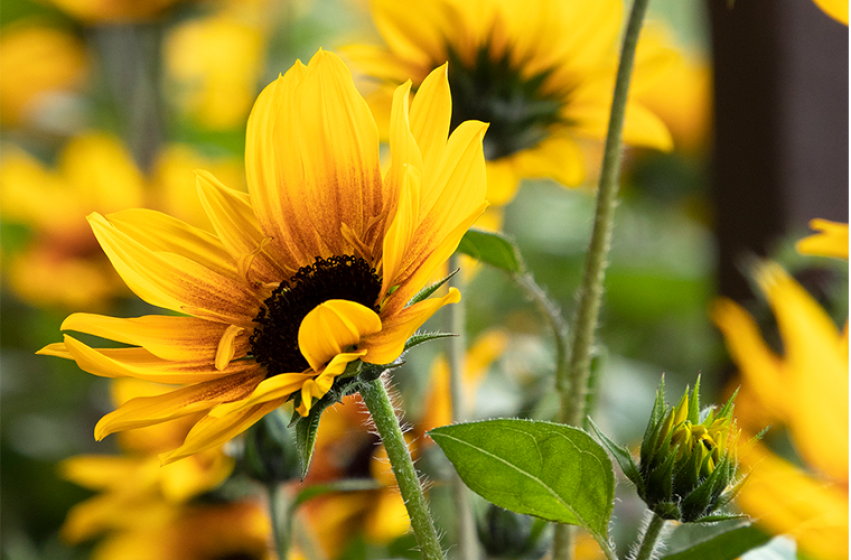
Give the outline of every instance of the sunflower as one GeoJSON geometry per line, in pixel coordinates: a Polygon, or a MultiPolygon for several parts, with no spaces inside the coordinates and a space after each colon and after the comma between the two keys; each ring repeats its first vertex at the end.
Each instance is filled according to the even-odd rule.
{"type": "MultiPolygon", "coordinates": [[[[472,118],[491,123],[484,142],[488,179],[488,200],[493,204],[504,204],[512,198],[521,177],[550,177],[567,186],[579,185],[585,177],[584,157],[577,140],[581,138],[601,139],[605,137],[617,64],[617,43],[622,17],[622,0],[606,0],[591,2],[548,0],[533,2],[514,0],[439,0],[411,4],[385,0],[372,0],[372,17],[387,46],[352,45],[344,51],[365,74],[380,80],[380,88],[369,97],[379,106],[387,103],[391,89],[410,77],[417,88],[433,69],[448,61],[453,104],[452,127],[472,118]]],[[[655,115],[633,100],[628,104],[624,138],[630,144],[670,149],[672,141],[667,129],[655,115]]],[[[665,52],[638,62],[633,86],[640,86],[644,76],[667,57],[665,52]]]]}
{"type": "Polygon", "coordinates": [[[451,106],[446,67],[438,68],[424,81],[409,108],[410,82],[398,87],[393,105],[390,165],[384,177],[380,171],[378,129],[346,66],[336,55],[320,50],[306,66],[299,62],[261,92],[248,121],[246,148],[247,196],[227,188],[207,172],[198,172],[198,190],[215,232],[210,233],[157,212],[138,209],[88,217],[98,241],[127,285],[146,302],[189,316],[154,315],[125,319],[80,313],[69,316],[61,327],[131,345],[127,348],[93,348],[69,335],[39,353],[74,359],[83,370],[105,377],[129,377],[185,386],[159,396],[132,399],[100,420],[94,431],[97,440],[117,431],[145,426],[199,412],[205,413],[189,432],[182,446],[161,456],[166,463],[227,441],[294,396],[299,414],[306,416],[315,400],[326,394],[339,376],[359,367],[357,363],[388,364],[399,358],[409,337],[443,305],[460,301],[455,289],[440,297],[411,301],[457,246],[464,233],[486,207],[482,140],[487,124],[464,122],[449,136],[451,106]]]}

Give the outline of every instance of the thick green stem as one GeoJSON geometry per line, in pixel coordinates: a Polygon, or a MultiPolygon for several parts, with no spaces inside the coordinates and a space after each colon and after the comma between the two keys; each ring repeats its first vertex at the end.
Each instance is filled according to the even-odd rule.
{"type": "Polygon", "coordinates": [[[361,394],[385,447],[394,474],[409,515],[412,527],[424,560],[444,560],[444,556],[413,461],[388,394],[380,378],[367,383],[361,390],[361,394]]]}
{"type": "Polygon", "coordinates": [[[642,542],[635,560],[648,560],[652,558],[652,554],[657,542],[662,529],[666,520],[655,514],[654,514],[644,534],[642,542]]]}
{"type": "Polygon", "coordinates": [[[268,483],[267,488],[268,504],[273,532],[272,537],[274,541],[274,548],[277,553],[279,560],[287,560],[289,552],[291,536],[291,514],[289,500],[284,495],[283,490],[279,484],[275,483],[268,483]]]}
{"type": "MultiPolygon", "coordinates": [[[[598,189],[595,219],[591,239],[586,257],[584,274],[579,294],[579,308],[573,325],[570,362],[565,374],[556,380],[561,399],[560,421],[570,425],[580,425],[584,416],[590,371],[591,355],[598,321],[599,311],[612,234],[622,156],[621,147],[629,85],[639,36],[649,0],[634,0],[624,37],[616,79],[598,189]]],[[[568,560],[573,557],[569,526],[557,526],[553,555],[553,560],[568,560]]]]}
{"type": "MultiPolygon", "coordinates": [[[[448,357],[450,381],[451,419],[455,423],[466,420],[466,407],[463,383],[466,360],[466,315],[463,301],[448,307],[449,321],[449,331],[457,336],[449,338],[448,357]]],[[[469,491],[454,470],[450,481],[458,525],[458,549],[457,556],[459,560],[477,560],[479,555],[474,516],[470,504],[469,491]]],[[[459,272],[450,279],[450,286],[458,289],[463,293],[464,283],[463,275],[459,272]]],[[[454,271],[460,268],[460,254],[454,253],[449,260],[449,270],[454,271]]]]}

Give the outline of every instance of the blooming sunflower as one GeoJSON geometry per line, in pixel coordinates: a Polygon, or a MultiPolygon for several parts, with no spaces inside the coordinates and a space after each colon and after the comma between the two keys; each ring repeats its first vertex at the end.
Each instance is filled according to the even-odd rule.
{"type": "MultiPolygon", "coordinates": [[[[581,138],[603,139],[606,134],[617,62],[617,43],[622,17],[622,1],[606,0],[591,2],[544,0],[530,3],[518,0],[440,0],[411,4],[385,0],[372,0],[372,17],[387,46],[353,45],[344,51],[365,74],[376,78],[383,84],[371,97],[377,105],[386,104],[393,86],[410,78],[418,87],[431,70],[448,61],[453,104],[452,127],[472,118],[491,123],[484,142],[488,176],[488,200],[495,205],[510,201],[522,177],[550,177],[568,186],[576,186],[585,179],[584,157],[577,140],[581,138]]],[[[669,149],[673,141],[663,123],[634,99],[628,103],[624,137],[629,144],[669,149]]],[[[665,56],[639,60],[633,86],[640,86],[647,69],[663,61],[665,56]]]]}
{"type": "Polygon", "coordinates": [[[409,337],[440,307],[460,300],[457,289],[432,299],[415,298],[434,270],[452,254],[464,233],[485,209],[485,171],[482,143],[487,124],[464,122],[450,135],[451,100],[445,66],[424,79],[409,107],[410,82],[398,87],[392,109],[390,145],[392,161],[384,177],[380,171],[378,130],[343,61],[321,49],[306,66],[299,62],[261,92],[248,121],[246,148],[247,196],[227,188],[207,172],[198,172],[198,190],[216,233],[206,232],[157,212],[137,210],[88,217],[95,235],[120,275],[135,293],[151,304],[188,315],[121,319],[90,314],[71,314],[61,327],[133,345],[128,348],[95,349],[71,336],[39,352],[71,359],[87,372],[108,377],[131,377],[185,386],[160,396],[132,399],[99,421],[95,429],[95,438],[204,411],[180,448],[161,456],[167,463],[228,440],[294,396],[299,414],[307,415],[314,401],[326,394],[340,375],[357,367],[356,361],[386,365],[400,356],[409,337]]]}

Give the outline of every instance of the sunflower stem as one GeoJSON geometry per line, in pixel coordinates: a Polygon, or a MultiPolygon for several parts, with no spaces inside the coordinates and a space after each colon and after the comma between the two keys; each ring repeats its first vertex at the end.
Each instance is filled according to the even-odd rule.
{"type": "Polygon", "coordinates": [[[284,494],[280,484],[273,482],[266,486],[272,531],[272,537],[274,541],[274,549],[276,550],[279,560],[287,560],[289,552],[290,544],[292,516],[289,499],[284,494]]]}
{"type": "Polygon", "coordinates": [[[409,515],[412,527],[424,560],[444,560],[444,556],[419,479],[397,417],[382,379],[378,378],[365,384],[360,392],[384,444],[394,474],[409,515]]]}
{"type": "MultiPolygon", "coordinates": [[[[466,420],[466,404],[463,400],[464,396],[463,383],[466,358],[466,315],[463,301],[448,308],[449,320],[449,331],[457,336],[448,339],[448,356],[450,383],[451,422],[460,422],[466,420]]],[[[479,557],[475,521],[470,504],[469,490],[454,470],[451,476],[452,495],[458,522],[458,559],[463,560],[475,560],[479,557]]],[[[465,283],[462,273],[457,273],[448,282],[463,293],[465,283]]],[[[449,270],[454,271],[460,269],[460,254],[454,253],[449,260],[449,270]]]]}
{"type": "Polygon", "coordinates": [[[635,560],[649,560],[652,556],[662,529],[665,523],[665,519],[654,513],[652,518],[643,535],[642,541],[635,560]]]}
{"type": "MultiPolygon", "coordinates": [[[[612,233],[622,155],[622,140],[629,86],[638,40],[649,0],[634,0],[624,36],[614,90],[611,110],[598,188],[595,218],[591,239],[586,257],[577,313],[572,332],[570,361],[565,375],[557,380],[561,400],[560,421],[566,424],[577,426],[581,424],[584,415],[590,375],[591,353],[595,337],[612,233]]],[[[558,525],[555,531],[553,560],[570,560],[573,555],[571,528],[565,525],[558,525]]]]}

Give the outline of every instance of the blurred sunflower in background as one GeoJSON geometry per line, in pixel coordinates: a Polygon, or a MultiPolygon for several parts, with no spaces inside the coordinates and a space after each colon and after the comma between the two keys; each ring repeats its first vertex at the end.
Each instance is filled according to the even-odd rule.
{"type": "Polygon", "coordinates": [[[444,67],[427,78],[408,110],[409,83],[399,88],[393,108],[392,163],[383,179],[378,165],[378,137],[374,121],[344,64],[335,55],[321,50],[306,67],[299,63],[263,91],[248,122],[246,168],[250,197],[227,188],[207,172],[198,172],[199,191],[216,236],[155,211],[133,210],[88,218],[97,238],[121,277],[136,294],[153,305],[192,316],[152,316],[124,319],[88,314],[72,314],[61,327],[133,345],[129,348],[95,349],[67,334],[64,342],[47,346],[39,353],[73,359],[84,371],[107,377],[128,377],[187,386],[159,396],[134,398],[103,418],[95,428],[96,438],[204,411],[181,447],[163,456],[167,463],[227,441],[295,395],[297,410],[304,416],[352,362],[389,364],[402,353],[406,340],[441,306],[459,301],[457,289],[437,298],[408,304],[455,249],[463,234],[485,208],[485,175],[481,141],[487,125],[467,121],[449,135],[449,91],[444,67]]]}
{"type": "MultiPolygon", "coordinates": [[[[581,184],[586,174],[580,139],[602,140],[605,136],[617,63],[617,40],[621,30],[623,3],[619,0],[587,2],[488,0],[469,2],[445,0],[409,5],[387,0],[374,0],[371,4],[373,21],[387,46],[361,44],[348,46],[344,52],[361,72],[378,80],[378,89],[369,98],[375,107],[387,107],[393,87],[411,78],[416,89],[431,70],[449,61],[449,80],[452,91],[452,128],[471,118],[491,123],[484,142],[488,177],[488,201],[499,206],[511,200],[521,178],[551,178],[568,187],[581,184]]],[[[633,98],[628,104],[624,138],[627,144],[669,150],[672,146],[671,136],[661,120],[633,98]]],[[[667,63],[670,53],[663,49],[639,61],[633,79],[635,91],[667,63]]]]}
{"type": "MultiPolygon", "coordinates": [[[[779,356],[767,345],[754,318],[739,305],[727,299],[716,300],[711,313],[739,370],[741,387],[739,395],[739,419],[744,429],[752,434],[770,421],[786,429],[801,464],[797,464],[772,451],[766,444],[758,442],[740,454],[740,464],[750,473],[737,498],[738,506],[772,534],[791,534],[797,542],[799,549],[815,559],[838,560],[848,557],[849,506],[848,487],[848,402],[849,364],[848,329],[840,330],[820,305],[778,264],[767,262],[756,267],[755,278],[775,316],[783,347],[783,355],[779,356]]],[[[848,258],[848,226],[814,219],[811,226],[824,232],[802,240],[798,245],[801,252],[848,258]]]]}
{"type": "MultiPolygon", "coordinates": [[[[274,557],[267,555],[271,528],[261,505],[249,500],[200,499],[224,481],[232,472],[235,462],[218,447],[162,467],[157,454],[179,445],[196,419],[196,415],[120,434],[121,455],[86,455],[71,457],[59,465],[61,477],[96,492],[94,496],[74,506],[68,513],[60,534],[66,542],[74,544],[100,537],[92,556],[93,560],[124,559],[144,559],[205,560],[225,557],[229,554],[242,558],[261,560],[274,557]]],[[[166,386],[130,379],[112,381],[113,400],[118,405],[132,398],[160,394],[167,390],[166,386]]]]}

